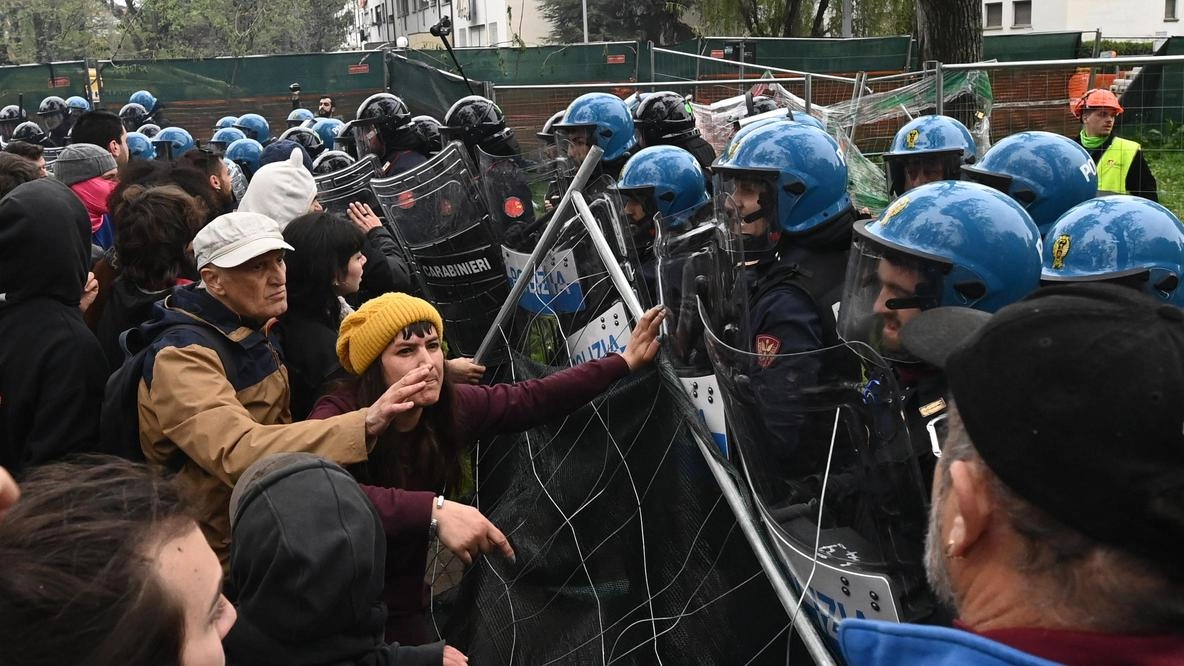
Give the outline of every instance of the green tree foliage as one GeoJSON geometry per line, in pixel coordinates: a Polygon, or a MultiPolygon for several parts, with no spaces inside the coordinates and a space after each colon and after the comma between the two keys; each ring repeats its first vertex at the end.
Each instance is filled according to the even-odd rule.
{"type": "MultiPolygon", "coordinates": [[[[587,0],[589,41],[631,40],[652,41],[656,44],[669,44],[693,37],[693,31],[682,19],[689,6],[689,0],[587,0]]],[[[583,41],[583,9],[581,0],[542,0],[542,13],[554,26],[550,39],[557,43],[578,43],[583,41]]]]}
{"type": "Polygon", "coordinates": [[[827,9],[841,5],[841,0],[700,0],[698,8],[701,19],[701,31],[708,34],[723,35],[743,35],[757,37],[770,37],[825,36],[827,9]]]}
{"type": "MultiPolygon", "coordinates": [[[[913,34],[915,30],[916,14],[916,0],[852,0],[852,37],[865,37],[913,34]]],[[[842,30],[841,0],[836,0],[832,13],[827,22],[830,36],[841,36],[842,30]]]]}
{"type": "Polygon", "coordinates": [[[0,64],[15,64],[79,59],[85,55],[108,49],[116,21],[101,0],[8,0],[0,16],[0,64]]]}
{"type": "Polygon", "coordinates": [[[0,64],[30,63],[87,58],[163,58],[334,51],[344,43],[351,17],[340,0],[118,0],[8,0],[8,9],[0,15],[0,64]]]}

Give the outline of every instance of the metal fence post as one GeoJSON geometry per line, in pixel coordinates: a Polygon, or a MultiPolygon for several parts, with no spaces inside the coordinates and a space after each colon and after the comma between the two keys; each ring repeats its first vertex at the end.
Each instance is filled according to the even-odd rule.
{"type": "MultiPolygon", "coordinates": [[[[654,44],[651,40],[647,42],[649,54],[649,62],[650,66],[649,77],[648,77],[650,81],[657,81],[655,66],[655,61],[654,44]]],[[[651,92],[654,92],[654,87],[651,85],[651,92]]]]}
{"type": "MultiPolygon", "coordinates": [[[[1100,58],[1101,38],[1101,29],[1097,28],[1095,31],[1095,36],[1092,51],[1092,58],[1100,58]]],[[[1095,88],[1094,87],[1097,69],[1091,65],[1087,87],[1087,90],[1095,88]]]]}
{"type": "Polygon", "coordinates": [[[935,62],[935,73],[936,77],[935,84],[935,113],[938,115],[944,115],[944,76],[943,67],[941,62],[935,62]]]}
{"type": "Polygon", "coordinates": [[[807,114],[810,114],[812,106],[812,88],[813,74],[808,73],[804,76],[803,91],[803,95],[805,102],[805,110],[807,114]]]}

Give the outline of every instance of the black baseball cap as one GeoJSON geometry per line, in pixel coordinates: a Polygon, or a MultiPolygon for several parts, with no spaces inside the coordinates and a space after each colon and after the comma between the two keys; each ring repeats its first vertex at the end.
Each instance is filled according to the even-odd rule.
{"type": "Polygon", "coordinates": [[[988,317],[962,308],[940,308],[920,313],[901,330],[902,342],[911,353],[945,370],[949,389],[969,436],[987,466],[1020,497],[1087,536],[1161,564],[1166,571],[1176,572],[1184,542],[1184,311],[1131,288],[1101,283],[1079,283],[1046,287],[988,317]]]}

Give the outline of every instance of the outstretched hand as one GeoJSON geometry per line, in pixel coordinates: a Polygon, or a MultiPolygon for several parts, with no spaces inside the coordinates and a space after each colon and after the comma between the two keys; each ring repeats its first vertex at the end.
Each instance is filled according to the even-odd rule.
{"type": "Polygon", "coordinates": [[[658,337],[661,325],[666,313],[664,306],[659,305],[647,311],[641,318],[633,330],[629,341],[622,355],[625,359],[631,372],[653,361],[658,352],[660,344],[658,337]]]}
{"type": "Polygon", "coordinates": [[[486,367],[480,364],[474,363],[472,358],[466,357],[448,359],[445,363],[445,373],[453,383],[478,384],[486,371],[486,367]]]}
{"type": "Polygon", "coordinates": [[[433,367],[425,365],[411,371],[389,387],[367,410],[365,424],[367,437],[376,437],[384,433],[396,416],[413,408],[415,403],[408,399],[426,387],[426,381],[433,367]]]}
{"type": "Polygon", "coordinates": [[[366,203],[354,202],[348,203],[347,212],[350,220],[361,230],[365,233],[381,225],[380,219],[366,203]]]}
{"type": "Polygon", "coordinates": [[[445,501],[441,507],[433,507],[431,516],[437,520],[437,535],[440,542],[467,565],[471,564],[477,555],[497,550],[513,562],[515,554],[506,536],[476,508],[465,504],[449,501],[445,501]]]}

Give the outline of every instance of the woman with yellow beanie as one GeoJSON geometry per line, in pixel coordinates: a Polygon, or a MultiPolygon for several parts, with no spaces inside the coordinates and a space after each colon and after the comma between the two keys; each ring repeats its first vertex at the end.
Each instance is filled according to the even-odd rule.
{"type": "Polygon", "coordinates": [[[342,321],[336,350],[342,367],[354,377],[316,403],[309,418],[326,418],[368,405],[393,384],[426,381],[424,388],[408,398],[413,407],[396,415],[385,435],[381,435],[368,460],[350,469],[360,483],[402,489],[397,506],[378,506],[390,539],[394,530],[400,538],[388,548],[386,599],[388,607],[387,639],[408,645],[427,642],[423,585],[428,540],[433,533],[446,547],[467,563],[478,554],[496,549],[513,556],[505,536],[471,507],[443,499],[445,495],[457,493],[461,482],[463,456],[477,441],[500,433],[522,431],[571,413],[607,389],[612,383],[652,361],[658,350],[657,334],[664,314],[661,306],[647,311],[638,323],[624,352],[565,369],[541,379],[489,386],[453,384],[445,372],[441,339],[444,327],[440,314],[426,301],[401,293],[389,293],[369,301],[342,321]]]}

